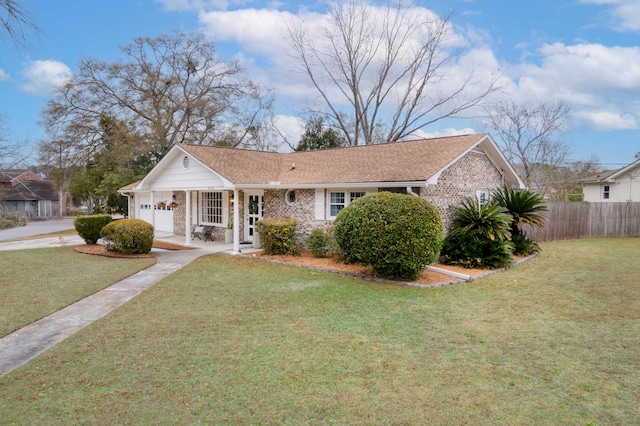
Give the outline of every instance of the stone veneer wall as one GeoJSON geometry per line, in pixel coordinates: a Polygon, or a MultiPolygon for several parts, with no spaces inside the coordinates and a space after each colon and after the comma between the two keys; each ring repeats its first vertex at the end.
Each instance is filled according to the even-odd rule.
{"type": "Polygon", "coordinates": [[[173,231],[175,235],[179,235],[184,236],[185,234],[186,204],[186,193],[183,191],[175,191],[173,194],[178,205],[173,211],[173,231]]]}
{"type": "Polygon", "coordinates": [[[439,212],[446,232],[448,231],[453,219],[455,209],[463,199],[470,196],[475,197],[477,190],[492,190],[502,185],[502,175],[484,153],[471,151],[442,173],[438,180],[437,185],[430,185],[420,190],[420,195],[435,206],[439,212]]]}
{"type": "Polygon", "coordinates": [[[131,218],[136,218],[136,201],[137,203],[136,194],[132,192],[129,196],[129,202],[128,217],[131,218]]]}
{"type": "Polygon", "coordinates": [[[315,190],[311,189],[295,189],[296,199],[294,204],[290,205],[286,203],[285,198],[286,190],[265,190],[264,194],[265,206],[265,218],[286,217],[295,219],[297,222],[296,232],[298,245],[304,248],[306,239],[310,234],[312,229],[324,226],[331,222],[319,221],[315,220],[315,190]]]}

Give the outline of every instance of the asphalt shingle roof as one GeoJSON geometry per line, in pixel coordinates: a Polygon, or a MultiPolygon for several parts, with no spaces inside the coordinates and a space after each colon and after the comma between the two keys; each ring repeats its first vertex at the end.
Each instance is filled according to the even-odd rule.
{"type": "Polygon", "coordinates": [[[278,153],[193,145],[181,145],[182,149],[235,184],[267,184],[278,181],[282,184],[316,184],[378,182],[407,182],[424,181],[445,167],[474,146],[484,138],[486,134],[467,135],[374,145],[290,153],[278,153]]]}

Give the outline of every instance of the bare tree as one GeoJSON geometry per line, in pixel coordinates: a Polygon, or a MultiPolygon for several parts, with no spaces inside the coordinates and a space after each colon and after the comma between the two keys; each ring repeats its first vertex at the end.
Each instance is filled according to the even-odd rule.
{"type": "Polygon", "coordinates": [[[495,104],[486,108],[486,125],[494,131],[506,157],[519,171],[526,185],[531,188],[536,180],[541,184],[544,178],[545,170],[549,168],[555,169],[565,163],[570,153],[567,143],[557,138],[564,130],[566,121],[570,115],[570,108],[562,101],[537,104],[530,103],[520,105],[513,101],[508,101],[495,104]]]}
{"type": "Polygon", "coordinates": [[[249,143],[251,136],[270,112],[272,97],[256,84],[242,77],[242,67],[236,62],[226,62],[217,57],[215,46],[200,34],[175,33],[154,38],[136,38],[132,44],[121,48],[123,59],[110,63],[90,58],[81,59],[78,70],[67,83],[58,88],[42,114],[42,123],[53,140],[64,140],[81,155],[89,155],[104,148],[103,129],[100,124],[105,114],[115,118],[136,135],[140,152],[147,151],[157,162],[175,143],[214,144],[222,142],[227,145],[238,146],[249,143]]]}
{"type": "Polygon", "coordinates": [[[13,0],[0,0],[0,27],[3,31],[0,34],[0,40],[4,40],[6,36],[11,40],[17,49],[25,48],[29,47],[29,39],[31,35],[38,35],[40,32],[40,28],[35,22],[30,12],[23,7],[20,2],[13,0]]]}
{"type": "Polygon", "coordinates": [[[452,47],[452,31],[448,16],[442,19],[423,8],[414,7],[410,0],[390,1],[380,8],[371,5],[365,0],[333,0],[329,5],[328,20],[320,35],[311,33],[305,24],[289,25],[288,34],[295,62],[301,71],[308,76],[327,109],[313,112],[325,115],[326,121],[342,132],[349,145],[367,144],[398,141],[441,119],[455,117],[477,105],[489,94],[497,90],[498,75],[480,76],[471,68],[464,76],[452,68],[463,52],[462,48],[452,47]]]}
{"type": "Polygon", "coordinates": [[[19,142],[12,142],[10,133],[5,124],[5,117],[0,113],[0,171],[16,167],[23,163],[29,155],[21,145],[19,142]]]}

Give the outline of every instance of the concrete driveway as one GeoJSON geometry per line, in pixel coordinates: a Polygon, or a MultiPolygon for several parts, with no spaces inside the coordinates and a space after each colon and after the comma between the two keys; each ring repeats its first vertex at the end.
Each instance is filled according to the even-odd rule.
{"type": "Polygon", "coordinates": [[[63,218],[61,219],[54,219],[38,221],[31,221],[26,226],[22,226],[11,229],[0,231],[0,241],[4,241],[50,233],[72,229],[74,229],[73,223],[76,218],[63,218]]]}

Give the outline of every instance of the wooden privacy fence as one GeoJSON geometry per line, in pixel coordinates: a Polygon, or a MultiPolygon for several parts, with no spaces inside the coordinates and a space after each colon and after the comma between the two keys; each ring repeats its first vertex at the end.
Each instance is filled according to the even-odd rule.
{"type": "Polygon", "coordinates": [[[550,241],[591,237],[635,237],[640,236],[640,202],[597,203],[577,202],[556,202],[547,204],[548,210],[540,214],[547,218],[546,228],[540,229],[526,226],[525,231],[528,237],[541,241],[550,241]]]}

